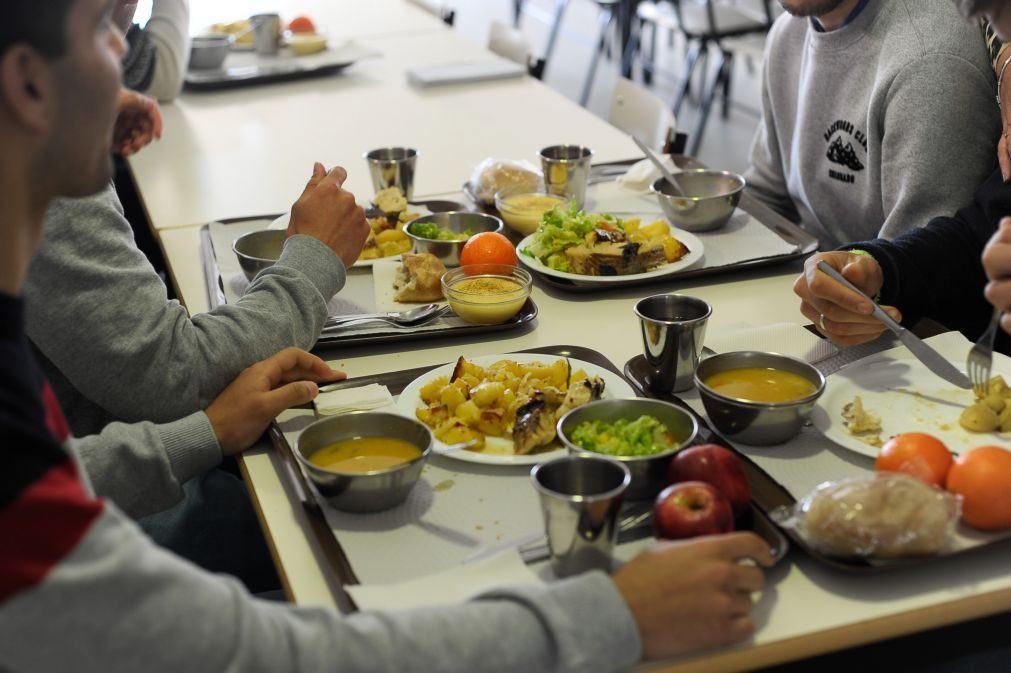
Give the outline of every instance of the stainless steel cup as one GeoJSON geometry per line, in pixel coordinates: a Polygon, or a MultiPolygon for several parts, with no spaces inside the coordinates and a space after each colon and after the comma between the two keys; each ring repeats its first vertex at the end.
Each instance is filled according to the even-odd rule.
{"type": "Polygon", "coordinates": [[[254,46],[256,53],[262,55],[274,55],[278,54],[281,32],[281,24],[280,15],[273,13],[251,15],[250,20],[253,29],[254,46]]]}
{"type": "Polygon", "coordinates": [[[373,185],[375,192],[394,186],[398,187],[408,200],[412,199],[415,168],[418,153],[415,149],[400,147],[377,148],[366,153],[364,157],[368,164],[373,185]]]}
{"type": "Polygon", "coordinates": [[[648,385],[653,392],[666,393],[683,391],[692,387],[694,371],[699,361],[703,346],[706,324],[713,308],[701,299],[684,295],[664,294],[647,297],[639,301],[633,309],[640,320],[645,357],[649,366],[648,385]]]}
{"type": "Polygon", "coordinates": [[[593,152],[589,148],[578,145],[557,145],[544,148],[540,152],[545,189],[549,193],[575,200],[581,208],[584,202],[593,152]]]}
{"type": "Polygon", "coordinates": [[[539,464],[531,470],[531,479],[540,496],[552,568],[557,577],[564,577],[596,569],[610,572],[617,529],[617,516],[625,493],[632,479],[628,468],[616,461],[601,457],[580,454],[567,456],[539,464]]]}

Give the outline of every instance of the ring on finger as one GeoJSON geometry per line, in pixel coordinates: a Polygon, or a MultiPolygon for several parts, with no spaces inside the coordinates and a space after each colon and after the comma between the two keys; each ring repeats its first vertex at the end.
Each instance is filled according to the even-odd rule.
{"type": "Polygon", "coordinates": [[[818,321],[819,326],[823,332],[827,332],[827,328],[825,324],[825,315],[820,313],[818,321]]]}

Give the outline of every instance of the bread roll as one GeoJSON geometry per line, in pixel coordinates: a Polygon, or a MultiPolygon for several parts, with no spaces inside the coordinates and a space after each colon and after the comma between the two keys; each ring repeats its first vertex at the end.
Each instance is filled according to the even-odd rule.
{"type": "Polygon", "coordinates": [[[937,554],[946,547],[958,517],[958,500],[950,494],[907,475],[896,473],[877,473],[871,476],[823,484],[802,500],[799,531],[813,547],[828,555],[888,558],[937,554]]]}
{"type": "Polygon", "coordinates": [[[419,254],[404,254],[402,263],[396,274],[394,281],[394,287],[397,291],[393,297],[397,302],[428,302],[442,300],[441,279],[446,272],[445,266],[433,255],[426,253],[419,254]]]}

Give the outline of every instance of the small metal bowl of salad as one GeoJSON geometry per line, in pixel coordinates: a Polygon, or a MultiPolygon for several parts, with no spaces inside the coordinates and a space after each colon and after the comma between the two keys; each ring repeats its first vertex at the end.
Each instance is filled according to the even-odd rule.
{"type": "Polygon", "coordinates": [[[570,453],[600,455],[622,462],[629,468],[632,479],[625,498],[635,500],[652,499],[667,485],[668,466],[674,454],[693,443],[698,432],[698,425],[694,417],[685,410],[664,401],[644,398],[625,398],[600,400],[577,407],[560,418],[557,424],[557,435],[570,453]]]}
{"type": "Polygon", "coordinates": [[[486,231],[501,232],[504,226],[501,219],[488,214],[464,211],[447,211],[419,217],[408,224],[403,231],[413,240],[413,253],[429,253],[438,258],[446,267],[460,266],[460,251],[467,240],[472,236],[486,231]]]}

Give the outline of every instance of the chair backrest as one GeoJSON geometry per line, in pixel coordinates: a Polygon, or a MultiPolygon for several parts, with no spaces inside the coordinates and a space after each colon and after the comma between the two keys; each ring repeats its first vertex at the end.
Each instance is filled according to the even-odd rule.
{"type": "Polygon", "coordinates": [[[498,55],[527,67],[530,65],[531,46],[525,35],[518,29],[507,23],[499,21],[492,21],[490,28],[487,48],[498,55]]]}
{"type": "Polygon", "coordinates": [[[669,132],[676,128],[676,120],[671,110],[663,100],[648,90],[626,78],[617,78],[607,119],[614,126],[637,138],[652,148],[661,149],[665,143],[669,132]]]}

